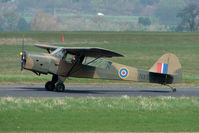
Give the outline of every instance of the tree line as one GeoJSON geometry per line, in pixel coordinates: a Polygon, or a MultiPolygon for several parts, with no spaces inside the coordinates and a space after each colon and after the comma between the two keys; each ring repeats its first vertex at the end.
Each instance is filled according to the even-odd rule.
{"type": "Polygon", "coordinates": [[[6,12],[4,13],[0,13],[0,31],[28,31],[29,29],[29,25],[24,18],[17,14],[18,13],[10,12],[6,12]]]}
{"type": "MultiPolygon", "coordinates": [[[[11,31],[14,30],[28,30],[39,29],[38,27],[43,23],[45,24],[39,27],[43,30],[56,30],[56,28],[60,29],[59,28],[60,23],[65,25],[69,23],[62,22],[63,20],[53,14],[59,9],[66,13],[71,13],[78,14],[82,13],[89,14],[93,14],[99,12],[110,15],[123,16],[121,15],[130,16],[140,16],[138,20],[138,24],[145,26],[149,26],[153,23],[151,17],[156,18],[156,21],[161,25],[178,25],[176,29],[178,31],[198,31],[199,24],[198,21],[199,17],[198,0],[135,0],[98,0],[47,0],[43,1],[37,0],[32,1],[26,0],[0,0],[0,31],[5,30],[11,31]],[[29,22],[24,18],[23,18],[25,13],[32,14],[32,18],[29,22]],[[5,8],[7,7],[13,7],[11,8],[5,8]]],[[[99,27],[103,24],[95,24],[96,19],[103,23],[105,25],[108,23],[106,19],[98,18],[92,18],[85,20],[90,24],[96,27],[99,27]]],[[[75,17],[69,17],[67,20],[72,22],[72,19],[77,20],[75,17]]],[[[113,28],[117,24],[111,25],[113,28]]],[[[129,28],[132,28],[131,24],[129,24],[129,28]]],[[[81,19],[81,14],[79,19],[81,19]]]]}
{"type": "Polygon", "coordinates": [[[124,15],[129,16],[127,15],[140,16],[150,16],[157,17],[160,21],[161,24],[167,24],[165,25],[175,24],[179,22],[175,15],[178,11],[185,7],[186,4],[199,2],[196,0],[44,0],[46,1],[36,0],[31,1],[29,0],[16,0],[13,2],[10,2],[14,0],[0,0],[0,12],[2,7],[2,9],[8,9],[2,5],[13,4],[13,8],[9,10],[14,10],[14,12],[24,13],[25,12],[33,13],[33,15],[35,11],[42,11],[47,13],[54,12],[54,10],[61,8],[62,9],[66,9],[63,11],[70,13],[71,13],[94,14],[98,12],[103,12],[104,14],[111,15],[124,15]],[[4,2],[7,1],[9,2],[4,2]]]}

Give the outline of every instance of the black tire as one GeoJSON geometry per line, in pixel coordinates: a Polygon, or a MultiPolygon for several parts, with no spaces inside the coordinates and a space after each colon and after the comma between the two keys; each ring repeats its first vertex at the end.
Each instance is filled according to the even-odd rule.
{"type": "Polygon", "coordinates": [[[55,84],[53,82],[49,81],[45,84],[45,89],[48,91],[53,91],[55,87],[55,84]]]}
{"type": "Polygon", "coordinates": [[[177,91],[175,87],[174,89],[171,90],[174,92],[176,92],[177,91]]]}
{"type": "Polygon", "coordinates": [[[56,91],[59,92],[64,92],[65,90],[65,85],[62,83],[57,83],[55,87],[56,91]]]}

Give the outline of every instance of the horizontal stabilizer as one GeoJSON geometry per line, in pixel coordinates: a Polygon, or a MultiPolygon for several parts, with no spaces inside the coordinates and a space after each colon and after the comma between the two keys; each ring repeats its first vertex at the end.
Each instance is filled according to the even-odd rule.
{"type": "Polygon", "coordinates": [[[174,79],[172,75],[166,74],[164,74],[151,72],[149,74],[150,79],[149,77],[149,82],[152,83],[167,84],[172,84],[173,83],[173,79],[174,79]]]}

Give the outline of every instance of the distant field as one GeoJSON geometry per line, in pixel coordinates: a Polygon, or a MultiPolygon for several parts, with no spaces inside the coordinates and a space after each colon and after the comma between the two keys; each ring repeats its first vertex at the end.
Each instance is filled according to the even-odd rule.
{"type": "Polygon", "coordinates": [[[135,98],[126,96],[118,98],[10,98],[12,97],[4,98],[0,98],[0,132],[65,132],[129,132],[177,132],[199,131],[198,123],[199,123],[199,98],[180,98],[164,97],[154,98],[150,97],[146,98],[140,97],[135,98]]]}
{"type": "MultiPolygon", "coordinates": [[[[112,16],[106,15],[102,17],[108,21],[113,22],[138,22],[138,20],[140,16],[112,16]]],[[[56,13],[55,16],[59,16],[63,18],[61,19],[65,19],[66,22],[67,20],[67,18],[70,17],[75,17],[78,15],[70,14],[66,14],[65,12],[63,13],[56,13]]],[[[80,16],[84,18],[91,19],[98,16],[97,15],[97,14],[92,15],[88,14],[81,14],[80,16]]],[[[29,14],[28,14],[23,17],[27,20],[26,21],[30,22],[33,16],[29,14]]],[[[151,18],[153,22],[154,19],[155,18],[151,18]]]]}
{"type": "MultiPolygon", "coordinates": [[[[61,37],[61,32],[0,32],[0,82],[43,82],[49,80],[51,76],[41,76],[42,81],[40,81],[40,77],[35,78],[34,74],[30,72],[25,71],[21,75],[20,68],[20,59],[19,55],[21,48],[20,44],[21,44],[23,33],[25,37],[25,51],[31,51],[46,52],[38,48],[31,46],[35,43],[40,43],[56,45],[61,46],[66,46],[73,47],[71,46],[90,47],[100,47],[108,49],[113,50],[122,54],[125,55],[125,58],[116,58],[110,59],[113,61],[135,67],[143,69],[149,69],[161,55],[170,52],[175,54],[178,56],[183,68],[183,82],[190,83],[199,83],[199,68],[198,70],[199,62],[198,58],[199,56],[199,33],[178,33],[156,32],[64,32],[65,39],[65,43],[61,43],[60,39],[61,37]]],[[[68,81],[71,82],[79,81],[79,79],[73,79],[68,81]]],[[[80,82],[86,82],[89,80],[80,80],[80,82]]],[[[97,82],[100,80],[95,80],[93,81],[97,82]]]]}

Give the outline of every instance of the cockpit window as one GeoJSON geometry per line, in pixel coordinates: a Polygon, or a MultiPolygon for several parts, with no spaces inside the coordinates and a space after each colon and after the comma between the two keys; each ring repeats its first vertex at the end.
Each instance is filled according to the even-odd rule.
{"type": "Polygon", "coordinates": [[[67,51],[62,48],[60,48],[56,49],[55,51],[53,51],[52,55],[62,60],[66,59],[64,60],[69,63],[74,63],[75,61],[75,55],[74,55],[67,53],[67,51]]]}
{"type": "Polygon", "coordinates": [[[74,63],[76,59],[75,60],[75,55],[69,54],[67,54],[66,59],[65,58],[66,62],[70,63],[74,63]]]}
{"type": "Polygon", "coordinates": [[[82,64],[96,67],[104,69],[110,69],[112,62],[99,58],[99,59],[89,57],[85,57],[82,63],[82,64]]]}

